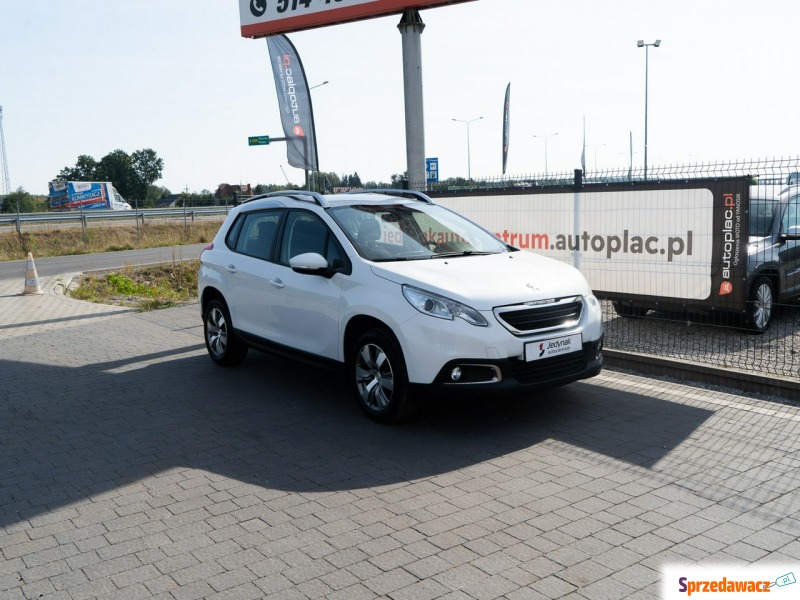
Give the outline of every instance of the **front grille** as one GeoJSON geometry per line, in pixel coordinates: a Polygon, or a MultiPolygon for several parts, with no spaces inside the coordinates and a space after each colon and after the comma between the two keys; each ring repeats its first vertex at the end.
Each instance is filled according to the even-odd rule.
{"type": "Polygon", "coordinates": [[[502,324],[514,334],[526,334],[554,330],[574,326],[579,322],[582,313],[583,303],[581,297],[571,297],[567,298],[556,299],[544,304],[533,306],[526,304],[495,308],[494,314],[502,324]]]}
{"type": "Polygon", "coordinates": [[[541,360],[528,362],[520,361],[512,366],[512,375],[520,384],[526,384],[550,381],[580,373],[586,368],[587,363],[588,349],[584,345],[584,350],[541,360]]]}

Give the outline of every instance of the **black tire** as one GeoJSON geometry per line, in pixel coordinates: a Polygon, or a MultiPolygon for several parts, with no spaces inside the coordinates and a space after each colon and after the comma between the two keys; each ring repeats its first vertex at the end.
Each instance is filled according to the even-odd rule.
{"type": "Polygon", "coordinates": [[[229,311],[225,302],[221,299],[215,299],[210,301],[203,316],[204,328],[204,336],[208,354],[215,363],[222,366],[233,366],[242,362],[247,355],[248,349],[236,336],[233,329],[229,311]]]}
{"type": "Polygon", "coordinates": [[[381,423],[394,423],[410,417],[417,411],[417,401],[411,393],[405,363],[401,349],[393,336],[380,329],[371,329],[361,335],[351,349],[348,372],[356,397],[363,411],[372,419],[381,423]]]}
{"type": "Polygon", "coordinates": [[[774,287],[771,279],[765,276],[761,276],[754,281],[749,294],[746,309],[745,319],[747,328],[752,332],[760,334],[765,332],[769,328],[775,311],[774,300],[774,287]]]}
{"type": "Polygon", "coordinates": [[[643,317],[648,313],[648,309],[644,307],[628,305],[621,302],[613,302],[612,305],[617,315],[627,318],[639,318],[643,317]]]}

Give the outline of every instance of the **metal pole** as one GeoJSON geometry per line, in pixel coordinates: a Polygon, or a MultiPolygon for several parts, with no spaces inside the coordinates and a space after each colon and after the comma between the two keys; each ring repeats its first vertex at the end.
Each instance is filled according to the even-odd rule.
{"type": "Polygon", "coordinates": [[[541,135],[533,134],[532,138],[540,138],[544,140],[545,162],[545,177],[547,177],[549,172],[548,169],[548,141],[549,137],[553,137],[559,134],[555,132],[550,134],[545,135],[541,135]]]}
{"type": "Polygon", "coordinates": [[[645,114],[644,137],[644,178],[647,179],[647,162],[648,140],[648,82],[649,60],[649,45],[645,45],[646,55],[646,65],[645,88],[645,114]]]}
{"type": "Polygon", "coordinates": [[[596,172],[597,170],[597,149],[601,147],[605,147],[606,146],[605,142],[604,144],[594,145],[587,145],[586,147],[593,149],[594,155],[594,168],[596,172]]]}
{"type": "Polygon", "coordinates": [[[548,175],[548,143],[547,138],[546,136],[544,141],[545,143],[545,177],[549,176],[548,175]]]}
{"type": "Polygon", "coordinates": [[[403,14],[398,27],[402,37],[404,84],[407,164],[408,179],[412,186],[426,188],[424,122],[422,82],[421,49],[421,35],[425,25],[417,9],[406,9],[403,14]]]}
{"type": "Polygon", "coordinates": [[[475,121],[483,119],[483,116],[467,120],[465,120],[452,118],[453,121],[463,123],[466,125],[466,129],[468,161],[468,180],[471,180],[471,161],[470,128],[470,124],[475,121]]]}
{"type": "Polygon", "coordinates": [[[647,164],[648,142],[648,91],[649,69],[649,46],[659,47],[662,41],[658,39],[653,43],[646,43],[642,40],[637,40],[637,47],[645,47],[646,55],[645,86],[645,115],[644,138],[644,178],[647,179],[647,164]]]}
{"type": "Polygon", "coordinates": [[[86,220],[83,209],[83,200],[79,201],[80,205],[80,210],[82,226],[82,234],[84,243],[88,242],[87,241],[86,232],[86,220]]]}
{"type": "Polygon", "coordinates": [[[468,180],[471,180],[471,162],[470,139],[470,133],[469,122],[467,122],[466,132],[467,134],[467,138],[468,160],[468,180]]]}

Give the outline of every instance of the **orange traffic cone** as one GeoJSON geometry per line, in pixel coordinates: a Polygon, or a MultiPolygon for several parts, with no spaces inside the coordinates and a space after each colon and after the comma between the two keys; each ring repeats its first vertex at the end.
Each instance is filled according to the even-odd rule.
{"type": "Polygon", "coordinates": [[[26,272],[25,285],[23,295],[37,295],[44,294],[40,285],[38,276],[32,255],[29,251],[28,255],[26,272]]]}

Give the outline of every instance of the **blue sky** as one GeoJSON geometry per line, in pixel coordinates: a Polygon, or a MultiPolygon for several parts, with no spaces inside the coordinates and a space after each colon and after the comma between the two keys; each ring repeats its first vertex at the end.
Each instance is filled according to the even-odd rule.
{"type": "MultiPolygon", "coordinates": [[[[781,1],[701,0],[479,0],[421,11],[426,27],[422,36],[426,156],[439,158],[440,177],[467,176],[466,126],[451,119],[484,118],[470,125],[470,169],[473,177],[497,177],[502,173],[502,106],[506,85],[511,82],[511,131],[507,175],[543,173],[545,156],[542,136],[548,136],[547,162],[550,173],[579,169],[585,116],[588,169],[626,168],[629,160],[629,136],[633,137],[634,165],[643,161],[645,52],[635,41],[662,39],[661,47],[649,49],[648,164],[654,165],[800,156],[800,113],[797,109],[800,3],[781,1]]],[[[249,148],[248,135],[283,136],[265,41],[241,38],[237,0],[73,0],[3,1],[4,34],[0,38],[0,102],[11,188],[44,194],[49,180],[84,153],[99,159],[114,150],[154,149],[165,163],[161,184],[174,192],[212,190],[220,183],[303,183],[304,172],[288,166],[283,144],[249,148]]],[[[384,180],[406,170],[401,39],[394,16],[288,34],[300,54],[310,84],[328,83],[312,91],[321,169],[341,174],[358,172],[363,180],[384,180]]]]}

